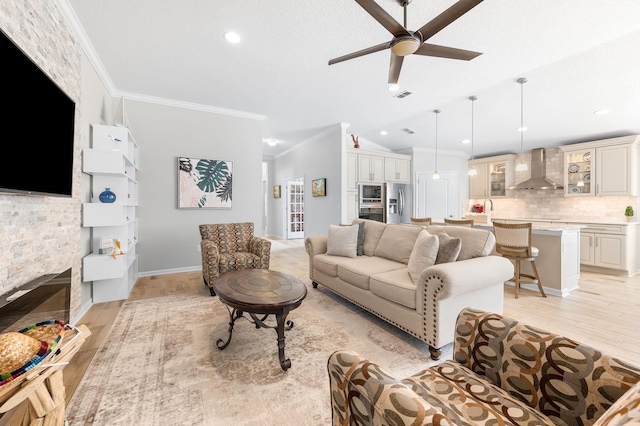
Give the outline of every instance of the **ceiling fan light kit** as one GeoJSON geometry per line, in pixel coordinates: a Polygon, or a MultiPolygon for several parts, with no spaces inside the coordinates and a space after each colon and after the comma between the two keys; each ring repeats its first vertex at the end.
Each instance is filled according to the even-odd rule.
{"type": "Polygon", "coordinates": [[[397,85],[404,57],[412,54],[462,60],[471,60],[482,53],[460,49],[424,43],[429,39],[484,0],[460,0],[416,31],[408,31],[407,26],[407,7],[411,0],[397,0],[398,4],[404,9],[404,25],[400,24],[387,12],[373,0],[354,0],[368,13],[391,33],[393,37],[390,41],[367,48],[330,60],[330,65],[387,49],[391,50],[388,83],[397,85]]]}
{"type": "Polygon", "coordinates": [[[391,42],[391,51],[394,55],[399,56],[406,56],[415,53],[419,47],[422,42],[419,37],[411,35],[412,36],[404,36],[397,38],[391,42]]]}

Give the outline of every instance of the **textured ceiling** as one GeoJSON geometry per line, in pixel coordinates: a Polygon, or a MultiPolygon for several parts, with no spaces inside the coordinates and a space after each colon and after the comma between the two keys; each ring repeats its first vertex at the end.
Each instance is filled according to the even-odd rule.
{"type": "MultiPolygon", "coordinates": [[[[412,147],[429,148],[435,147],[435,108],[442,110],[438,118],[438,145],[441,150],[462,151],[470,155],[471,147],[460,142],[471,135],[471,94],[479,97],[474,105],[474,155],[481,156],[520,151],[520,93],[519,76],[529,79],[524,88],[525,151],[540,147],[551,148],[561,144],[640,133],[640,0],[486,0],[431,38],[428,42],[484,53],[470,62],[414,55],[405,58],[399,81],[401,88],[413,94],[400,100],[387,90],[389,50],[328,66],[329,59],[391,40],[391,35],[353,0],[231,0],[138,0],[59,0],[78,20],[87,38],[89,56],[96,58],[115,95],[145,97],[264,116],[263,137],[280,140],[278,147],[263,146],[264,157],[274,156],[339,124],[348,122],[347,132],[398,152],[412,147]],[[232,46],[222,38],[228,29],[240,33],[243,42],[232,46]],[[592,112],[606,107],[612,112],[598,117],[592,112]],[[401,130],[406,126],[416,132],[410,136],[401,130]]],[[[413,0],[408,7],[408,28],[414,31],[452,5],[454,0],[413,0]]],[[[402,24],[404,12],[395,0],[378,0],[378,4],[402,24]]]]}

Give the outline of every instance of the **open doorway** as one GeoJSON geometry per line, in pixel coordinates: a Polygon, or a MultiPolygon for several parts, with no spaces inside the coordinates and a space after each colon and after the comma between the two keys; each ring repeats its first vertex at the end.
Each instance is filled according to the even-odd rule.
{"type": "Polygon", "coordinates": [[[286,213],[285,217],[286,225],[286,239],[295,239],[304,238],[304,177],[300,177],[287,180],[285,184],[286,194],[286,213]]]}

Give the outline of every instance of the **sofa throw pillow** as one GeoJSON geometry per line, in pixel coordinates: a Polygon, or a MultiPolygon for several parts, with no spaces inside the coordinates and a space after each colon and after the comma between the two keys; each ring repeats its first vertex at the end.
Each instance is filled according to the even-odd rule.
{"type": "Polygon", "coordinates": [[[457,259],[460,252],[462,243],[461,238],[457,237],[456,238],[452,237],[445,233],[441,233],[438,238],[439,238],[439,247],[437,256],[435,264],[440,264],[444,263],[453,262],[457,259]]]}
{"type": "Polygon", "coordinates": [[[357,247],[357,256],[362,256],[363,254],[364,238],[364,228],[365,224],[364,222],[360,222],[358,223],[354,223],[351,225],[339,225],[342,226],[353,226],[357,225],[358,226],[357,247]]]}
{"type": "Polygon", "coordinates": [[[414,283],[417,285],[421,272],[428,267],[432,266],[435,264],[438,253],[439,243],[438,237],[429,233],[428,231],[422,230],[418,235],[415,244],[408,261],[408,271],[414,283]]]}
{"type": "Polygon", "coordinates": [[[342,226],[334,225],[330,225],[327,243],[327,254],[337,256],[350,257],[355,258],[357,255],[357,246],[359,225],[342,226]]]}

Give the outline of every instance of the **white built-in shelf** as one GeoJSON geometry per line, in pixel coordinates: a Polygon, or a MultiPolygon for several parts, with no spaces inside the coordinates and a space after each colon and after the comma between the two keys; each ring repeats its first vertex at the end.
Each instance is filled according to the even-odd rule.
{"type": "Polygon", "coordinates": [[[138,184],[136,178],[138,167],[138,146],[127,128],[118,126],[92,125],[92,147],[83,151],[82,171],[92,176],[91,191],[91,202],[82,204],[82,226],[92,228],[92,253],[83,258],[83,281],[93,283],[93,303],[99,303],[117,300],[122,300],[127,298],[138,276],[138,266],[136,248],[138,240],[138,221],[137,216],[138,194],[138,184]],[[120,241],[122,253],[114,258],[108,254],[99,254],[100,242],[104,236],[120,241]],[[117,196],[114,203],[100,203],[99,194],[107,188],[117,196]]]}

